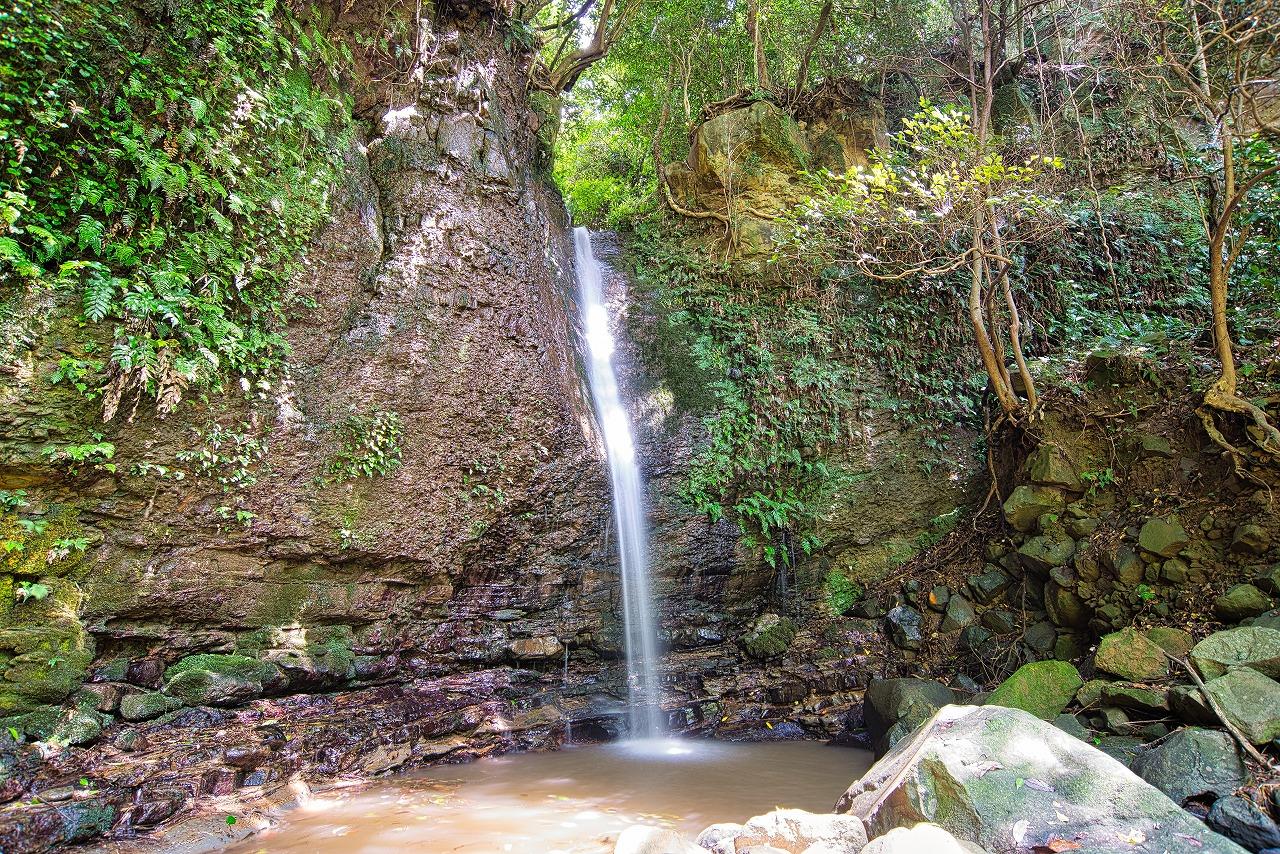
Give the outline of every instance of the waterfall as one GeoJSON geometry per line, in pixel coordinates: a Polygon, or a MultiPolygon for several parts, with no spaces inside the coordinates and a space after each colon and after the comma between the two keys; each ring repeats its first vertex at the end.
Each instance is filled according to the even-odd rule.
{"type": "Polygon", "coordinates": [[[621,567],[631,738],[652,738],[662,733],[657,673],[657,642],[651,602],[647,537],[642,488],[629,416],[622,404],[611,359],[615,345],[603,299],[601,272],[593,253],[590,234],[584,226],[574,230],[577,274],[580,293],[582,318],[590,359],[589,375],[592,394],[606,448],[611,477],[613,505],[621,567]]]}

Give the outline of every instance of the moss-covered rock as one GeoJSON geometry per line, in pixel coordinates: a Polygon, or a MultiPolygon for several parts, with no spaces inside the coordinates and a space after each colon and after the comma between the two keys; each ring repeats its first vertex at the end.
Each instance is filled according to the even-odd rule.
{"type": "Polygon", "coordinates": [[[1021,532],[1030,532],[1035,529],[1039,518],[1046,513],[1059,511],[1066,505],[1066,498],[1059,489],[1045,486],[1033,486],[1024,484],[1015,488],[1003,505],[1004,514],[1010,525],[1021,532]]]}
{"type": "Polygon", "coordinates": [[[772,613],[765,613],[757,619],[750,630],[739,639],[739,643],[746,653],[755,659],[765,659],[779,656],[789,648],[797,633],[797,625],[789,618],[784,618],[772,613]]]}
{"type": "Polygon", "coordinates": [[[1162,626],[1156,626],[1146,629],[1145,635],[1168,653],[1177,657],[1186,657],[1196,643],[1190,633],[1177,628],[1162,626]]]}
{"type": "Polygon", "coordinates": [[[1224,622],[1231,623],[1257,616],[1269,610],[1273,605],[1272,599],[1254,585],[1246,583],[1235,585],[1213,601],[1214,615],[1224,622]]]}
{"type": "Polygon", "coordinates": [[[1280,684],[1256,671],[1246,667],[1240,667],[1208,682],[1206,687],[1226,717],[1254,744],[1265,744],[1280,736],[1280,684]]]}
{"type": "Polygon", "coordinates": [[[1202,640],[1191,649],[1190,658],[1205,679],[1213,679],[1226,673],[1231,667],[1240,666],[1249,667],[1271,678],[1280,677],[1280,630],[1264,627],[1241,627],[1215,633],[1202,640]]]}
{"type": "Polygon", "coordinates": [[[1147,520],[1139,531],[1139,546],[1149,552],[1171,559],[1191,542],[1187,533],[1176,516],[1167,518],[1152,518],[1147,520]]]}
{"type": "Polygon", "coordinates": [[[986,704],[1021,709],[1031,713],[1044,720],[1051,720],[1063,711],[1083,684],[1079,671],[1070,663],[1053,660],[1026,663],[996,688],[988,698],[986,704]]]}
{"type": "Polygon", "coordinates": [[[1163,678],[1168,675],[1168,663],[1163,650],[1133,627],[1106,635],[1099,644],[1095,658],[1095,664],[1099,670],[1134,681],[1140,681],[1163,678]]]}
{"type": "Polygon", "coordinates": [[[242,655],[201,654],[184,658],[166,670],[164,692],[189,705],[232,705],[279,690],[287,684],[286,678],[274,664],[242,655]]]}
{"type": "Polygon", "coordinates": [[[126,695],[120,702],[120,716],[128,721],[143,721],[155,718],[181,707],[184,703],[179,699],[157,691],[126,695]]]}

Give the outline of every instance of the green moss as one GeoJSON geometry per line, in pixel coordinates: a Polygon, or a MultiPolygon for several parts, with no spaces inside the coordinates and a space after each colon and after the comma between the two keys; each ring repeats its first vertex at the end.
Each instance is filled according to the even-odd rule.
{"type": "Polygon", "coordinates": [[[171,680],[182,674],[199,671],[245,680],[260,680],[271,677],[275,670],[270,664],[248,656],[231,654],[199,654],[185,657],[165,670],[165,681],[171,680]]]}
{"type": "Polygon", "coordinates": [[[1044,720],[1051,720],[1063,711],[1084,683],[1077,669],[1069,663],[1055,660],[1045,660],[1026,664],[1021,667],[995,690],[986,701],[987,705],[1002,706],[1024,710],[1044,720]]]}
{"type": "Polygon", "coordinates": [[[746,653],[753,658],[764,659],[775,657],[785,652],[795,638],[798,630],[795,622],[788,618],[782,618],[772,614],[766,614],[758,620],[752,630],[740,639],[740,644],[746,653]]]}
{"type": "Polygon", "coordinates": [[[152,719],[181,707],[182,701],[159,692],[149,692],[124,696],[120,704],[120,714],[126,721],[142,721],[152,719]]]}

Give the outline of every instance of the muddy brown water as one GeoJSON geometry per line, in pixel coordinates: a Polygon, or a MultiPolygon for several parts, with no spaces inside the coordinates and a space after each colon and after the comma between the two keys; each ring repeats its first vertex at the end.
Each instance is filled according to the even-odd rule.
{"type": "Polygon", "coordinates": [[[673,827],[691,837],[714,822],[741,821],[779,806],[829,812],[838,796],[873,763],[869,752],[804,742],[746,744],[708,741],[667,740],[572,747],[555,752],[517,755],[482,760],[468,765],[439,767],[325,795],[283,815],[276,825],[224,851],[240,854],[263,852],[319,852],[342,854],[481,852],[488,854],[592,854],[611,852],[620,830],[634,823],[673,827]]]}

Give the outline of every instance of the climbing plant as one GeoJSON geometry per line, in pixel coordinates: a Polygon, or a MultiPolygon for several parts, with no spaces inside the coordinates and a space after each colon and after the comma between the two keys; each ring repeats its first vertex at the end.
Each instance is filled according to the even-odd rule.
{"type": "Polygon", "coordinates": [[[167,4],[114,0],[17,0],[0,11],[0,275],[20,283],[25,293],[48,288],[74,297],[90,345],[105,338],[105,349],[50,378],[68,378],[89,397],[101,397],[103,417],[109,421],[126,401],[149,399],[162,414],[172,410],[189,387],[219,387],[227,375],[256,378],[272,374],[287,349],[278,329],[290,306],[286,284],[301,250],[327,211],[327,193],[349,121],[349,107],[325,92],[348,55],[327,40],[320,28],[268,0],[183,0],[167,4]]]}

